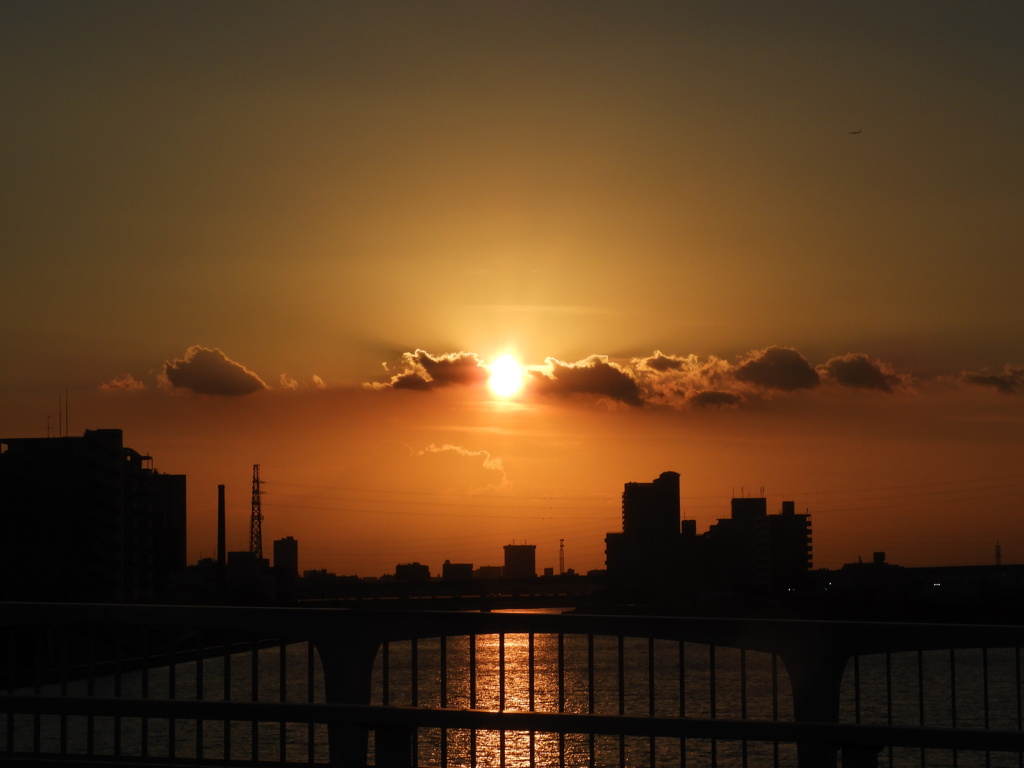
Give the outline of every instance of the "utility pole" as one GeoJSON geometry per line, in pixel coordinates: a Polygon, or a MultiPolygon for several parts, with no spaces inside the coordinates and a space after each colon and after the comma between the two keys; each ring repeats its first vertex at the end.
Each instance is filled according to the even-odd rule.
{"type": "Polygon", "coordinates": [[[250,524],[249,551],[255,555],[257,559],[262,559],[262,538],[261,525],[263,518],[261,507],[261,483],[259,471],[259,464],[253,464],[252,493],[252,504],[250,524]]]}

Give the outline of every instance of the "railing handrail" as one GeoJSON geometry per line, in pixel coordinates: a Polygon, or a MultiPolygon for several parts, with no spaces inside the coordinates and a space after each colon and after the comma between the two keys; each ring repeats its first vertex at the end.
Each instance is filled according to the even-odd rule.
{"type": "Polygon", "coordinates": [[[709,643],[721,646],[780,653],[798,643],[826,644],[834,652],[847,656],[911,650],[1024,647],[1024,625],[880,622],[803,619],[692,617],[635,615],[520,613],[357,609],[335,608],[35,603],[0,603],[0,627],[58,624],[161,625],[230,630],[296,640],[311,639],[324,633],[341,634],[354,641],[373,642],[505,633],[570,634],[639,637],[709,643]]]}

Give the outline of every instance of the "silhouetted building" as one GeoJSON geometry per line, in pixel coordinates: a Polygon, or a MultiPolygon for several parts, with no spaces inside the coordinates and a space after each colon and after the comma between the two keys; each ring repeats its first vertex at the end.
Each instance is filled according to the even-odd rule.
{"type": "Polygon", "coordinates": [[[456,581],[471,580],[473,577],[473,565],[469,563],[455,563],[445,560],[442,567],[442,579],[446,581],[456,581]]]}
{"type": "Polygon", "coordinates": [[[15,600],[123,602],[151,602],[170,598],[175,580],[183,571],[186,563],[186,476],[157,473],[152,467],[152,459],[124,446],[121,429],[87,430],[82,437],[0,439],[0,599],[15,600]]]}
{"type": "Polygon", "coordinates": [[[474,578],[481,579],[501,579],[503,575],[503,566],[491,565],[493,566],[481,566],[474,569],[473,574],[474,578]]]}
{"type": "Polygon", "coordinates": [[[294,578],[298,578],[299,571],[298,564],[298,543],[293,537],[289,536],[273,541],[273,564],[275,571],[279,574],[288,574],[294,578]]]}
{"type": "Polygon", "coordinates": [[[277,602],[281,604],[290,604],[296,601],[299,574],[298,561],[298,543],[292,536],[273,541],[273,569],[276,586],[276,593],[277,602]]]}
{"type": "Polygon", "coordinates": [[[606,534],[606,562],[609,585],[612,591],[621,595],[639,593],[649,596],[668,591],[675,592],[683,587],[696,588],[700,572],[695,543],[693,521],[685,521],[686,527],[680,524],[679,474],[668,470],[650,483],[629,482],[625,484],[622,496],[622,532],[606,534]]]}
{"type": "Polygon", "coordinates": [[[429,567],[413,561],[413,563],[401,564],[396,565],[395,575],[395,579],[399,581],[413,582],[430,581],[430,574],[429,567]]]}
{"type": "Polygon", "coordinates": [[[781,514],[767,515],[767,499],[761,497],[731,499],[731,518],[720,520],[705,533],[709,582],[719,588],[745,590],[753,589],[766,590],[794,589],[803,586],[811,567],[811,533],[810,514],[796,514],[794,501],[783,501],[781,514]]]}
{"type": "Polygon", "coordinates": [[[512,578],[531,578],[536,577],[536,545],[518,544],[504,545],[504,562],[503,577],[507,579],[512,578]]]}
{"type": "Polygon", "coordinates": [[[697,536],[695,520],[680,520],[679,474],[665,471],[651,483],[626,483],[622,496],[623,532],[606,535],[607,580],[612,594],[619,599],[660,601],[708,590],[781,590],[803,586],[811,567],[811,531],[809,515],[796,515],[793,501],[784,501],[781,514],[768,516],[766,498],[733,498],[730,518],[721,520],[701,536],[697,536]]]}

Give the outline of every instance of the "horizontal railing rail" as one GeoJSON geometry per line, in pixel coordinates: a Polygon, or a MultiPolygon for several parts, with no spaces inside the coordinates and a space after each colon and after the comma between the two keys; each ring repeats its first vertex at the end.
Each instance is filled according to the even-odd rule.
{"type": "MultiPolygon", "coordinates": [[[[417,765],[417,731],[434,728],[441,732],[440,760],[445,758],[447,731],[602,735],[650,738],[652,762],[656,738],[797,744],[801,768],[833,765],[841,752],[844,766],[875,764],[875,753],[884,748],[1024,753],[1019,713],[1016,729],[967,727],[840,722],[840,693],[849,660],[868,655],[934,650],[1022,648],[1024,627],[509,613],[458,613],[285,608],[8,604],[0,605],[0,628],[7,636],[7,681],[0,693],[0,712],[6,713],[6,755],[23,759],[53,757],[42,748],[41,718],[57,716],[62,734],[72,718],[107,718],[171,722],[182,721],[224,723],[225,761],[230,759],[229,723],[248,722],[254,752],[259,724],[278,724],[284,764],[287,723],[326,727],[330,762],[337,765],[367,765],[372,743],[375,765],[417,765]],[[713,697],[709,713],[656,713],[652,692],[649,712],[628,712],[624,706],[622,638],[640,638],[649,642],[648,686],[655,689],[654,642],[661,641],[761,652],[779,659],[790,684],[792,712],[775,713],[772,719],[718,716],[713,697]],[[222,664],[226,676],[239,648],[251,648],[253,682],[258,676],[258,651],[280,649],[280,687],[284,698],[286,645],[306,642],[322,667],[323,701],[313,701],[312,671],[308,671],[307,701],[262,701],[254,681],[245,699],[232,699],[226,681],[221,701],[203,690],[202,664],[222,664]],[[512,711],[503,703],[491,710],[474,707],[476,639],[485,636],[530,637],[530,711],[512,711]],[[564,637],[619,637],[619,674],[617,711],[595,711],[593,678],[589,681],[590,711],[564,711],[566,695],[564,637]],[[374,684],[387,686],[389,649],[412,642],[408,674],[422,676],[416,643],[435,641],[441,658],[440,693],[431,707],[372,701],[374,684]],[[125,670],[167,666],[169,693],[140,696],[73,690],[84,669],[92,674],[113,673],[117,687],[125,670]],[[533,705],[534,636],[558,637],[557,704],[552,712],[533,705]],[[469,700],[449,704],[447,645],[452,638],[469,638],[469,700]],[[67,663],[74,633],[85,627],[104,636],[89,641],[101,657],[67,663]],[[122,653],[121,633],[145,629],[158,639],[151,648],[122,653]],[[186,697],[175,694],[175,669],[187,661],[199,695],[186,697]],[[17,728],[33,728],[32,749],[17,748],[17,728]]],[[[202,727],[195,732],[196,750],[181,763],[203,761],[202,727]]],[[[170,755],[135,755],[133,761],[175,762],[172,746],[170,755]]],[[[505,682],[505,640],[498,646],[502,686],[505,682]]],[[[311,735],[309,752],[293,762],[313,762],[311,735]]],[[[677,673],[680,692],[684,683],[681,663],[677,673]]],[[[1019,650],[1017,700],[1020,709],[1019,650]]],[[[596,764],[591,739],[590,764],[596,764]]]]}

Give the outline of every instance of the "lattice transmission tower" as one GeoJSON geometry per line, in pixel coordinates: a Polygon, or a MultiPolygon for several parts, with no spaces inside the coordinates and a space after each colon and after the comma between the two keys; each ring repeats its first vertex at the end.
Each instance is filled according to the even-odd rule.
{"type": "Polygon", "coordinates": [[[258,559],[262,559],[262,534],[261,527],[263,516],[261,509],[261,483],[259,471],[259,464],[253,464],[252,493],[252,505],[250,522],[249,549],[258,559]]]}

